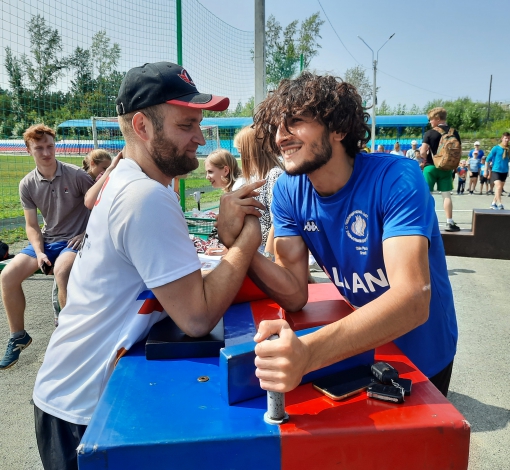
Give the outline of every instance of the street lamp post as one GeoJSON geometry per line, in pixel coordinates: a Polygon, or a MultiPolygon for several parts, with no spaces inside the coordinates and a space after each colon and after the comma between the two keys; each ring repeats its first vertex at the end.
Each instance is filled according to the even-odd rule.
{"type": "Polygon", "coordinates": [[[381,47],[377,51],[375,55],[375,60],[374,57],[374,52],[372,48],[359,36],[357,37],[372,51],[373,75],[373,93],[372,100],[373,98],[372,109],[372,118],[371,141],[371,152],[375,152],[375,145],[376,107],[376,76],[378,57],[379,52],[384,46],[395,34],[394,32],[381,47]]]}

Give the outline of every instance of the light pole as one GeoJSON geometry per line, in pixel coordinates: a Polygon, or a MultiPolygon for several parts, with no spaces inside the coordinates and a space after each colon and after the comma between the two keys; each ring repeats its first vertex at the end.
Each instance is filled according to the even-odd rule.
{"type": "Polygon", "coordinates": [[[377,51],[375,55],[376,57],[374,60],[374,52],[372,48],[359,36],[358,37],[372,52],[373,72],[374,76],[373,77],[373,89],[372,118],[371,141],[371,152],[375,152],[375,130],[376,122],[375,124],[376,116],[376,76],[378,57],[379,52],[384,46],[395,34],[394,32],[381,47],[377,51]]]}

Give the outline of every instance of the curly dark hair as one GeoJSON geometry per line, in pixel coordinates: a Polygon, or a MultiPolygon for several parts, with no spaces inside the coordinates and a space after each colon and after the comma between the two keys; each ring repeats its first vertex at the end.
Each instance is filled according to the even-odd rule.
{"type": "Polygon", "coordinates": [[[295,115],[308,115],[325,125],[329,132],[347,133],[342,142],[347,154],[353,158],[366,144],[370,138],[370,129],[367,123],[369,116],[363,107],[361,97],[354,86],[332,76],[320,76],[304,71],[298,78],[292,80],[288,79],[282,80],[276,90],[270,93],[266,99],[258,106],[254,119],[254,125],[257,137],[263,139],[275,153],[280,153],[280,149],[276,146],[275,138],[278,127],[282,124],[287,127],[286,118],[295,115]]]}

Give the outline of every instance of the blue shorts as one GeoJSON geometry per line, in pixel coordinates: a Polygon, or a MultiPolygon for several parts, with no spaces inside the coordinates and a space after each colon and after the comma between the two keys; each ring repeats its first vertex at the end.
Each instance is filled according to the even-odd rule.
{"type": "MultiPolygon", "coordinates": [[[[48,243],[50,244],[44,243],[44,252],[53,266],[56,260],[61,254],[65,252],[69,252],[78,253],[78,251],[67,247],[68,241],[58,241],[60,242],[48,243]]],[[[27,247],[26,247],[20,252],[33,258],[37,258],[35,251],[32,245],[29,243],[27,247]]]]}

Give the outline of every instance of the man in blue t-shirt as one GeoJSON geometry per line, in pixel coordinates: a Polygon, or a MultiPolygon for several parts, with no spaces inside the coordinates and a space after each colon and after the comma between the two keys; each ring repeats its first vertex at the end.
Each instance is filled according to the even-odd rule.
{"type": "MultiPolygon", "coordinates": [[[[256,374],[263,389],[284,392],[295,388],[306,373],[394,340],[403,351],[431,380],[443,394],[447,394],[457,342],[457,327],[452,292],[448,277],[443,246],[432,198],[419,168],[413,161],[388,154],[366,154],[358,152],[370,134],[360,97],[353,85],[306,72],[296,79],[282,81],[278,89],[260,104],[254,119],[257,136],[266,136],[266,144],[283,156],[286,173],[280,177],[274,188],[272,208],[274,220],[276,263],[272,262],[259,253],[254,255],[249,273],[256,284],[288,311],[298,311],[307,303],[308,249],[344,297],[358,309],[350,315],[311,334],[298,338],[284,320],[262,321],[256,336],[256,374]],[[279,340],[263,341],[273,334],[279,334],[279,340]]],[[[228,245],[236,234],[236,230],[226,219],[217,224],[220,236],[228,245]]],[[[222,204],[238,205],[239,211],[246,210],[247,202],[232,192],[222,198],[222,204]]]]}
{"type": "Polygon", "coordinates": [[[501,201],[501,197],[504,185],[508,175],[509,170],[510,152],[510,133],[505,131],[502,135],[500,144],[492,148],[492,149],[486,159],[486,164],[489,165],[488,178],[490,178],[492,173],[495,184],[495,189],[494,198],[491,205],[491,209],[503,210],[504,207],[501,201]]]}
{"type": "Polygon", "coordinates": [[[474,144],[474,148],[470,150],[469,154],[469,158],[473,157],[473,155],[476,151],[477,153],[477,157],[480,161],[485,154],[484,152],[480,147],[480,143],[479,141],[475,141],[474,144]]]}

